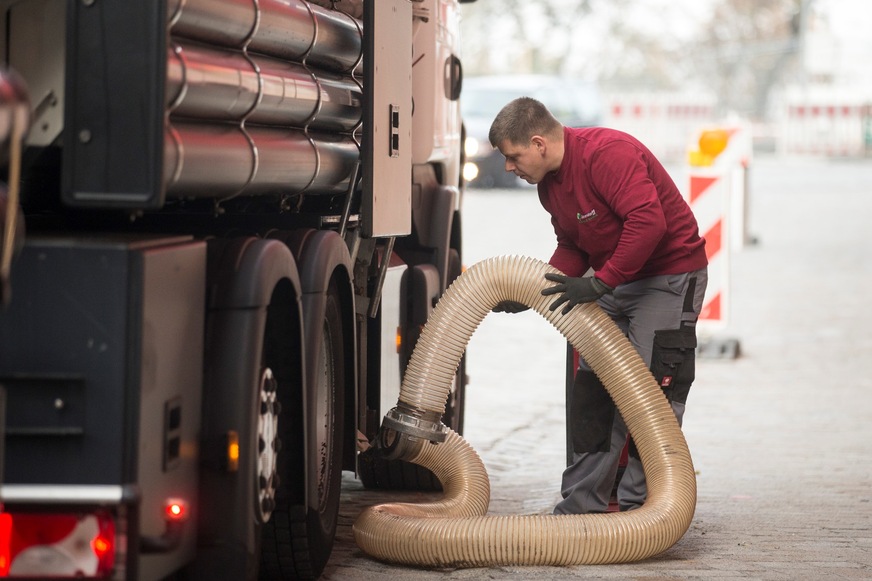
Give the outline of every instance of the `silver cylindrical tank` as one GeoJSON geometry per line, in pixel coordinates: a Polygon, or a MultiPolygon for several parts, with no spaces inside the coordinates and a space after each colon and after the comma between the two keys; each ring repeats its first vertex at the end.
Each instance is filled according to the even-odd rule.
{"type": "Polygon", "coordinates": [[[169,127],[165,141],[165,176],[168,197],[227,197],[242,193],[247,195],[308,193],[325,194],[342,193],[346,190],[359,153],[357,145],[349,135],[320,134],[314,135],[292,128],[242,127],[238,125],[176,122],[169,127]]]}
{"type": "Polygon", "coordinates": [[[350,77],[324,72],[312,72],[300,64],[259,56],[247,56],[237,51],[204,47],[187,43],[176,43],[168,51],[167,82],[167,104],[174,116],[237,121],[246,118],[249,123],[316,128],[331,131],[350,132],[360,123],[362,108],[362,92],[360,86],[350,77]]]}
{"type": "Polygon", "coordinates": [[[297,0],[168,0],[170,43],[168,50],[166,100],[169,115],[164,148],[167,196],[221,198],[237,195],[344,193],[360,152],[355,134],[360,131],[363,98],[361,87],[352,74],[362,58],[362,29],[360,23],[347,13],[297,0]]]}
{"type": "Polygon", "coordinates": [[[262,0],[255,2],[247,0],[170,0],[168,11],[172,35],[230,48],[241,48],[245,46],[251,51],[339,72],[351,72],[360,61],[362,52],[362,32],[358,21],[342,12],[326,9],[301,0],[262,0]]]}

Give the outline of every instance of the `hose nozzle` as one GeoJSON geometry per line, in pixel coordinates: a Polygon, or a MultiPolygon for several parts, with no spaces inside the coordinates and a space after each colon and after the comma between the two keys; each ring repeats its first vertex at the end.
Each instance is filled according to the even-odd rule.
{"type": "Polygon", "coordinates": [[[441,421],[439,414],[435,412],[422,412],[408,408],[400,402],[397,407],[393,408],[384,415],[382,426],[377,436],[377,444],[386,458],[391,459],[411,459],[417,454],[424,442],[439,443],[444,442],[448,433],[448,429],[441,421]]]}

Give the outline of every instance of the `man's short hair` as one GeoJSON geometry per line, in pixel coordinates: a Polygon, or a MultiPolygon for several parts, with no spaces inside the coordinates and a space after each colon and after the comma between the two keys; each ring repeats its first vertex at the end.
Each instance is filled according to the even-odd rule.
{"type": "Polygon", "coordinates": [[[558,139],[562,131],[562,125],[539,100],[528,97],[521,97],[515,99],[504,106],[495,118],[491,125],[488,137],[492,146],[497,147],[506,140],[515,145],[526,145],[534,135],[541,135],[558,139]]]}

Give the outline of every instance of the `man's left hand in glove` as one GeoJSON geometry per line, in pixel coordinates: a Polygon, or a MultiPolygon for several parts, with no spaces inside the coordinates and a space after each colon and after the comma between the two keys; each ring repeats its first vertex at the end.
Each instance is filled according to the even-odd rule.
{"type": "Polygon", "coordinates": [[[551,304],[549,308],[552,312],[565,303],[562,314],[567,314],[575,305],[585,303],[594,302],[604,295],[614,290],[596,277],[573,277],[552,273],[545,273],[545,279],[559,284],[541,290],[541,294],[546,296],[561,293],[551,304]]]}

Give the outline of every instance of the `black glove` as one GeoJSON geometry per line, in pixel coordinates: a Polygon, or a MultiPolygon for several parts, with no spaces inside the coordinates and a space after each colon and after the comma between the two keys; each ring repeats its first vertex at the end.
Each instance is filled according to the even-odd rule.
{"type": "Polygon", "coordinates": [[[553,273],[547,273],[543,276],[548,280],[559,284],[543,289],[540,293],[545,296],[559,293],[563,293],[556,300],[552,302],[549,308],[553,311],[566,302],[561,314],[566,314],[577,304],[593,302],[613,290],[613,289],[595,277],[581,277],[575,278],[553,273]]]}
{"type": "Polygon", "coordinates": [[[508,301],[502,301],[493,307],[492,312],[520,313],[529,309],[527,305],[519,302],[507,300],[508,301]]]}

